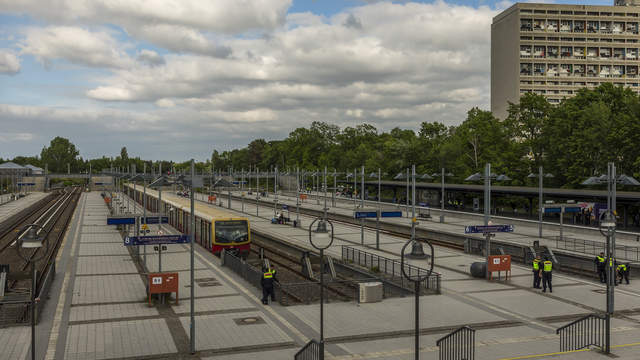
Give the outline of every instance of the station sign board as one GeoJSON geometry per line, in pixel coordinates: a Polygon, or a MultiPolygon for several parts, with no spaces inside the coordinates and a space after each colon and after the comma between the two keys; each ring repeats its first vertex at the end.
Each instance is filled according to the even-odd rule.
{"type": "Polygon", "coordinates": [[[582,208],[579,206],[569,206],[562,204],[564,205],[556,206],[544,207],[544,213],[548,214],[551,213],[577,213],[581,212],[582,208]]]}
{"type": "Polygon", "coordinates": [[[22,182],[18,182],[17,185],[20,186],[35,186],[35,183],[28,183],[22,182]]]}
{"type": "Polygon", "coordinates": [[[135,224],[135,217],[133,217],[129,215],[130,216],[111,216],[107,218],[107,225],[126,225],[135,224]]]}
{"type": "Polygon", "coordinates": [[[481,225],[476,225],[474,226],[465,226],[465,233],[484,233],[507,232],[514,232],[514,225],[489,225],[485,226],[481,225]]]}
{"type": "Polygon", "coordinates": [[[381,217],[385,218],[388,217],[402,217],[402,211],[382,211],[381,213],[381,217]]]}
{"type": "Polygon", "coordinates": [[[544,213],[561,213],[562,209],[561,207],[545,207],[544,209],[544,213]]]}
{"type": "Polygon", "coordinates": [[[565,206],[564,211],[566,213],[577,213],[581,212],[582,208],[577,206],[571,207],[569,207],[565,206]]]}
{"type": "Polygon", "coordinates": [[[189,243],[190,239],[190,235],[153,235],[151,236],[133,236],[125,237],[124,242],[124,246],[154,245],[165,244],[174,244],[189,243]]]}
{"type": "Polygon", "coordinates": [[[355,211],[354,213],[354,217],[357,219],[364,218],[376,218],[377,216],[377,211],[355,211]]]}
{"type": "Polygon", "coordinates": [[[141,223],[144,224],[158,224],[161,219],[161,223],[165,224],[168,223],[168,216],[146,216],[146,222],[144,217],[141,217],[141,223]]]}

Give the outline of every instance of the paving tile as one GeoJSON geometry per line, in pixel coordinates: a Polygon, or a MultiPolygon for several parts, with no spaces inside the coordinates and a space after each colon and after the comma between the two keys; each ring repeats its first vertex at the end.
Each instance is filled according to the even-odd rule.
{"type": "MultiPolygon", "coordinates": [[[[217,350],[232,349],[238,347],[262,346],[272,344],[278,344],[290,342],[293,340],[286,334],[267,317],[261,312],[248,312],[241,313],[199,316],[196,319],[196,348],[201,349],[217,350]],[[259,317],[265,321],[260,323],[245,325],[238,325],[233,319],[249,318],[250,317],[259,317]]],[[[188,332],[190,321],[189,317],[181,317],[180,320],[186,332],[188,332]]]]}
{"type": "Polygon", "coordinates": [[[75,306],[70,308],[70,312],[69,321],[75,322],[96,320],[115,319],[134,317],[151,316],[159,316],[157,308],[149,307],[147,303],[128,303],[126,304],[112,304],[102,305],[80,306],[75,306]]]}
{"type": "Polygon", "coordinates": [[[132,256],[95,256],[79,257],[77,260],[77,265],[76,274],[79,275],[114,274],[121,274],[128,273],[137,274],[138,272],[131,257],[132,256]]]}
{"type": "MultiPolygon", "coordinates": [[[[209,298],[195,298],[195,312],[216,311],[225,311],[254,308],[256,304],[250,301],[243,295],[239,295],[235,296],[228,296],[209,298]]],[[[190,301],[186,300],[181,302],[177,305],[172,306],[175,313],[180,314],[185,314],[190,312],[190,301]]]]}
{"type": "Polygon", "coordinates": [[[84,304],[135,301],[143,301],[147,298],[145,285],[138,274],[133,275],[112,275],[86,276],[76,277],[73,291],[72,304],[84,304]]]}
{"type": "Polygon", "coordinates": [[[0,328],[0,360],[6,360],[25,359],[30,350],[31,338],[30,326],[15,326],[17,327],[0,328]]]}
{"type": "Polygon", "coordinates": [[[148,320],[137,320],[88,324],[71,325],[68,329],[65,351],[65,359],[105,359],[125,357],[134,357],[167,354],[173,354],[178,351],[172,339],[165,319],[150,319],[148,320]],[[149,339],[162,339],[162,341],[153,341],[149,339]]]}

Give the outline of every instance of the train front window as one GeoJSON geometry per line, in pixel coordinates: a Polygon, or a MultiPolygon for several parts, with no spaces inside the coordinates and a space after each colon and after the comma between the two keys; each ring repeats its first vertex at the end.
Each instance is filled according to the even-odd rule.
{"type": "Polygon", "coordinates": [[[215,221],[215,238],[217,243],[227,243],[246,242],[248,239],[248,225],[246,220],[228,220],[224,221],[215,221]]]}

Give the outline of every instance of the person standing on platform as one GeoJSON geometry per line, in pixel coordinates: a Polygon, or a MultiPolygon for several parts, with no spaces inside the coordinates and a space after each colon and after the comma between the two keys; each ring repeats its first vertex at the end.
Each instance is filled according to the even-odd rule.
{"type": "Polygon", "coordinates": [[[616,269],[617,273],[616,280],[616,286],[618,282],[622,284],[623,277],[625,279],[627,286],[629,283],[629,266],[626,264],[619,264],[616,269]]]}
{"type": "Polygon", "coordinates": [[[265,268],[263,270],[263,275],[261,280],[261,284],[263,292],[262,303],[268,306],[268,299],[270,295],[271,301],[275,301],[274,282],[278,282],[275,269],[265,268]]]}
{"type": "Polygon", "coordinates": [[[552,263],[547,256],[545,259],[543,263],[543,268],[541,272],[542,274],[543,292],[546,292],[547,286],[549,287],[549,290],[552,294],[552,263]]]}
{"type": "Polygon", "coordinates": [[[599,278],[600,283],[606,283],[606,259],[603,251],[594,259],[594,262],[596,266],[599,278]]]}
{"type": "Polygon", "coordinates": [[[533,288],[538,289],[540,289],[540,284],[541,280],[540,273],[540,265],[541,261],[540,256],[536,256],[536,257],[533,261],[532,267],[533,277],[533,288]]]}

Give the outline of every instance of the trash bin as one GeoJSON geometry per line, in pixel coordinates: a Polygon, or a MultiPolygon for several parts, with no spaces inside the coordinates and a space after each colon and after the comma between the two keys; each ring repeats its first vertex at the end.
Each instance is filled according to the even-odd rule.
{"type": "Polygon", "coordinates": [[[482,278],[486,277],[486,262],[475,262],[473,263],[472,263],[470,268],[470,272],[472,276],[478,278],[482,278]]]}
{"type": "Polygon", "coordinates": [[[295,220],[293,220],[293,227],[297,227],[297,221],[295,220]]]}

